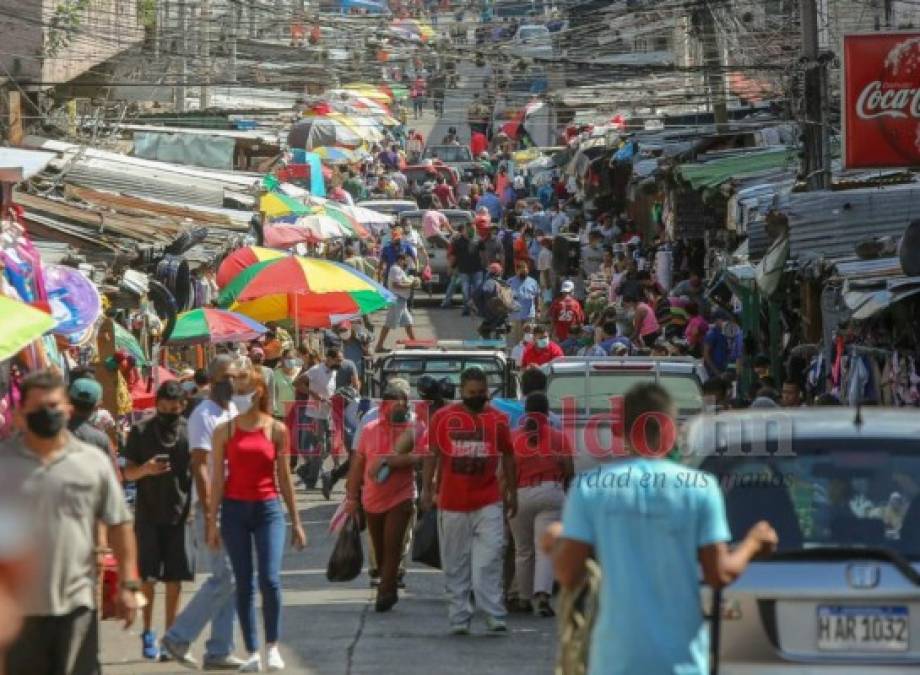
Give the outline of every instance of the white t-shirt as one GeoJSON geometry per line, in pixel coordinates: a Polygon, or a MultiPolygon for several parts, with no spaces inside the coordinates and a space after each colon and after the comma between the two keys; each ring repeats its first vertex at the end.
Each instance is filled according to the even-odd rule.
{"type": "MultiPolygon", "coordinates": [[[[329,400],[335,393],[336,372],[328,367],[325,363],[318,363],[305,372],[309,382],[310,391],[329,400]]],[[[328,419],[331,413],[331,406],[329,402],[319,403],[314,400],[307,408],[307,416],[318,419],[328,419]]]]}
{"type": "Polygon", "coordinates": [[[408,299],[410,295],[411,289],[406,285],[410,283],[409,277],[399,265],[395,264],[390,267],[387,286],[393,293],[402,298],[408,299]]]}
{"type": "Polygon", "coordinates": [[[536,264],[537,270],[541,272],[551,270],[553,257],[552,250],[545,247],[542,247],[538,255],[536,264]]]}
{"type": "MultiPolygon", "coordinates": [[[[212,462],[211,458],[213,433],[217,426],[231,419],[237,415],[237,410],[233,402],[229,402],[227,409],[221,408],[217,403],[210,399],[205,399],[196,406],[188,420],[187,426],[190,451],[198,450],[208,452],[208,476],[212,474],[212,462]]],[[[193,480],[193,492],[197,492],[193,480]]],[[[193,499],[198,498],[193,494],[193,499]]]]}

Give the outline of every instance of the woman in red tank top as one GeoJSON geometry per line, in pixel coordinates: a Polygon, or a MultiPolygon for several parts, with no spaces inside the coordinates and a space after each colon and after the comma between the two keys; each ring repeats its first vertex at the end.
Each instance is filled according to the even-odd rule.
{"type": "Polygon", "coordinates": [[[296,507],[288,457],[288,433],[283,423],[273,419],[270,410],[268,389],[261,370],[242,371],[235,383],[234,403],[240,412],[234,419],[217,427],[213,434],[212,497],[209,501],[207,536],[209,545],[218,549],[222,538],[235,576],[238,615],[249,658],[240,670],[244,672],[259,672],[262,668],[262,659],[259,649],[254,600],[255,578],[252,550],[255,543],[260,592],[262,597],[267,652],[266,657],[269,672],[280,670],[285,666],[278,650],[281,605],[280,574],[285,536],[284,515],[280,503],[279,492],[285,503],[292,525],[292,545],[299,550],[306,546],[306,538],[296,507]]]}

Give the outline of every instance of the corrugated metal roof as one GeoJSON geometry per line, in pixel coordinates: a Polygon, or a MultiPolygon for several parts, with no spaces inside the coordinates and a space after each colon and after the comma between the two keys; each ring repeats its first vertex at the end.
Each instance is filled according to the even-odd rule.
{"type": "MultiPolygon", "coordinates": [[[[805,257],[821,257],[829,261],[852,259],[855,255],[855,244],[870,237],[900,237],[913,219],[920,217],[920,183],[878,188],[867,188],[835,192],[827,191],[782,194],[778,196],[777,210],[787,215],[790,229],[790,260],[805,257]]],[[[751,258],[758,261],[769,248],[764,217],[761,213],[748,224],[751,258]]]]}
{"type": "Polygon", "coordinates": [[[773,173],[794,165],[797,161],[797,150],[789,148],[782,147],[767,150],[734,155],[700,163],[683,164],[677,167],[676,174],[682,179],[688,182],[693,189],[712,188],[734,178],[754,176],[767,173],[773,173]]]}

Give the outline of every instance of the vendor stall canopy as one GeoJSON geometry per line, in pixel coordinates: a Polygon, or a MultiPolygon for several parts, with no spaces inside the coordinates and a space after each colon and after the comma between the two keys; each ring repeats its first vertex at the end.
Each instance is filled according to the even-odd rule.
{"type": "Polygon", "coordinates": [[[797,150],[790,148],[779,148],[730,156],[697,163],[683,164],[676,168],[676,175],[696,190],[714,188],[731,179],[758,174],[796,165],[798,161],[797,150]]]}

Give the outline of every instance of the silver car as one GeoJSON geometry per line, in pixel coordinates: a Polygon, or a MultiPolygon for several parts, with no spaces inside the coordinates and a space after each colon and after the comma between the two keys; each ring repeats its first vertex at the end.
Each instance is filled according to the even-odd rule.
{"type": "MultiPolygon", "coordinates": [[[[779,548],[771,558],[754,562],[733,585],[723,590],[715,638],[719,645],[719,674],[763,674],[780,673],[886,675],[920,673],[920,415],[915,411],[872,409],[824,408],[747,411],[697,417],[688,427],[682,448],[690,463],[714,474],[723,491],[732,536],[739,541],[756,521],[769,520],[779,535],[779,548]]],[[[704,593],[704,608],[711,608],[709,593],[704,593]]]]}

